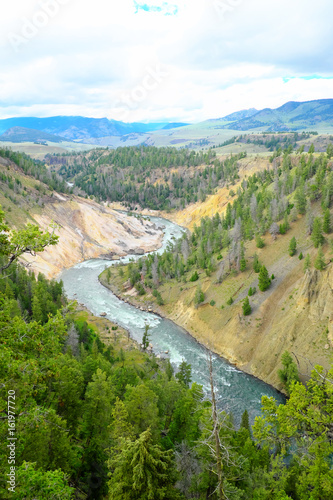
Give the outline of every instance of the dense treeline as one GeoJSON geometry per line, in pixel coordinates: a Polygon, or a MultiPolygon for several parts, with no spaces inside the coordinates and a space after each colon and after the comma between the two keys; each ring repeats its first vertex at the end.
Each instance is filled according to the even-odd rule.
{"type": "MultiPolygon", "coordinates": [[[[170,245],[163,254],[149,256],[129,265],[128,274],[131,284],[136,286],[140,294],[144,294],[147,288],[158,289],[159,284],[172,278],[195,281],[198,279],[197,270],[202,269],[209,276],[217,269],[217,279],[220,284],[227,274],[246,271],[248,265],[245,258],[246,242],[255,238],[257,247],[261,248],[265,244],[261,236],[268,232],[275,238],[279,234],[286,234],[292,224],[300,214],[306,216],[306,231],[317,249],[324,243],[324,233],[329,234],[331,230],[330,210],[333,200],[333,173],[328,165],[329,157],[323,153],[315,158],[312,154],[293,157],[286,152],[274,168],[257,173],[243,181],[237,192],[237,196],[233,202],[228,204],[225,214],[202,218],[199,226],[195,226],[191,235],[185,235],[179,240],[170,245]],[[323,211],[322,217],[314,217],[311,203],[320,200],[323,211]]],[[[261,266],[255,254],[253,264],[255,272],[260,273],[261,266]]],[[[153,293],[157,297],[158,303],[162,301],[157,290],[153,293]]],[[[296,240],[291,251],[293,256],[296,252],[296,240]]]]}
{"type": "MultiPolygon", "coordinates": [[[[40,273],[37,279],[32,271],[27,272],[25,268],[20,265],[13,263],[10,267],[10,272],[1,275],[0,284],[0,291],[6,299],[7,307],[9,312],[12,317],[16,315],[21,316],[28,321],[33,320],[39,321],[42,325],[48,321],[48,316],[56,314],[57,310],[64,304],[63,289],[63,285],[62,281],[58,282],[54,280],[49,281],[40,273]]],[[[0,268],[5,262],[4,258],[0,256],[0,268]]]]}
{"type": "MultiPolygon", "coordinates": [[[[211,403],[203,399],[202,388],[194,383],[189,387],[191,378],[189,366],[184,362],[175,379],[170,363],[157,365],[154,357],[143,354],[140,363],[131,362],[132,355],[98,342],[85,322],[72,327],[60,309],[44,323],[25,319],[17,312],[14,317],[9,297],[3,291],[0,297],[1,354],[1,408],[7,408],[7,392],[15,390],[16,481],[15,498],[39,499],[107,498],[117,500],[154,498],[185,499],[227,498],[231,500],[270,499],[328,500],[333,493],[333,481],[331,455],[333,451],[331,442],[333,389],[330,376],[323,377],[319,367],[307,389],[298,383],[291,386],[291,396],[285,407],[277,407],[273,400],[265,398],[263,417],[258,418],[251,433],[247,413],[243,415],[241,427],[236,431],[231,416],[221,412],[213,425],[211,403]],[[221,446],[220,463],[222,467],[222,498],[218,493],[217,459],[215,449],[216,428],[221,446]],[[292,452],[292,459],[286,460],[292,452]]],[[[2,475],[8,469],[7,450],[4,446],[0,457],[2,475]]],[[[6,441],[10,419],[1,419],[1,441],[6,441]]],[[[3,480],[1,488],[1,498],[14,498],[3,480]]]]}
{"type": "MultiPolygon", "coordinates": [[[[176,499],[285,500],[328,500],[333,494],[332,452],[333,372],[326,375],[318,366],[307,388],[298,383],[292,360],[286,354],[281,375],[288,385],[290,399],[285,406],[277,406],[273,399],[263,400],[263,416],[257,418],[251,433],[247,412],[243,416],[240,428],[236,429],[231,415],[216,410],[215,403],[204,399],[202,387],[191,381],[191,367],[184,361],[175,377],[171,364],[144,352],[124,351],[111,344],[106,347],[86,322],[74,318],[62,294],[62,284],[48,281],[40,275],[36,278],[14,263],[6,269],[6,259],[11,260],[12,238],[4,228],[0,240],[1,265],[0,316],[0,405],[1,409],[0,436],[2,443],[8,443],[8,436],[15,436],[15,446],[3,446],[0,453],[1,473],[0,494],[3,499],[104,499],[117,500],[176,499]]],[[[145,332],[143,351],[149,339],[148,327],[145,332]]],[[[40,242],[44,237],[39,234],[34,236],[40,242]]]]}
{"type": "Polygon", "coordinates": [[[22,169],[25,174],[31,176],[47,185],[53,190],[64,192],[68,191],[65,181],[59,176],[54,172],[49,171],[46,167],[45,164],[37,160],[34,160],[24,153],[15,152],[10,149],[4,148],[0,148],[0,157],[7,159],[13,162],[22,169]]]}
{"type": "Polygon", "coordinates": [[[99,150],[91,152],[87,156],[68,157],[68,164],[60,167],[59,174],[75,182],[75,186],[90,196],[95,196],[100,200],[106,200],[112,202],[119,201],[132,208],[136,205],[146,208],[158,210],[184,206],[197,201],[204,201],[205,197],[213,192],[215,188],[226,182],[233,183],[238,179],[237,161],[244,157],[245,153],[233,156],[223,161],[218,160],[215,153],[210,150],[206,152],[196,152],[183,149],[147,147],[123,147],[107,153],[99,150]]]}

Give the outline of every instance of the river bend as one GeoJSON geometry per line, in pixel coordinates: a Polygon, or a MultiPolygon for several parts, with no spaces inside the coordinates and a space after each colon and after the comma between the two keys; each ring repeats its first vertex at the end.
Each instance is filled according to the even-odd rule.
{"type": "MultiPolygon", "coordinates": [[[[209,392],[209,383],[205,349],[183,329],[169,320],[161,318],[155,314],[142,311],[120,300],[109,290],[99,283],[98,277],[105,267],[116,263],[99,259],[94,259],[80,263],[67,270],[63,271],[60,277],[63,281],[66,294],[69,299],[75,299],[86,307],[94,314],[98,316],[102,312],[106,312],[108,319],[127,329],[135,340],[141,342],[145,324],[150,324],[150,334],[155,354],[170,358],[171,362],[176,366],[184,359],[192,365],[192,380],[203,385],[205,391],[209,392]],[[164,351],[169,351],[167,356],[164,351]]],[[[238,422],[244,410],[248,410],[251,423],[255,416],[260,414],[261,397],[265,395],[274,397],[281,403],[285,402],[283,396],[272,387],[232,366],[225,360],[214,354],[213,358],[214,378],[217,390],[218,408],[233,412],[236,422],[238,422]]],[[[157,251],[162,252],[170,240],[180,237],[184,229],[171,222],[160,218],[150,217],[156,224],[164,227],[164,240],[162,248],[157,251]]],[[[131,258],[138,259],[138,256],[128,256],[121,259],[125,264],[131,258]]]]}

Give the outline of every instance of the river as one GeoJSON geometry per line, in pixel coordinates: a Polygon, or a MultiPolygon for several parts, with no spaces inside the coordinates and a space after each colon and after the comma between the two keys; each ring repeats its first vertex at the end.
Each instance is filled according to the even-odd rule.
{"type": "MultiPolygon", "coordinates": [[[[115,264],[115,261],[107,261],[99,259],[94,259],[78,264],[67,270],[63,271],[60,277],[63,281],[66,294],[69,299],[75,299],[86,307],[94,314],[98,316],[102,312],[106,312],[109,319],[128,330],[134,339],[141,342],[145,325],[149,323],[151,340],[155,354],[169,357],[175,367],[184,359],[192,366],[192,380],[203,385],[205,392],[209,393],[209,383],[206,350],[193,338],[186,331],[169,320],[161,318],[155,314],[142,311],[120,300],[109,290],[100,284],[98,276],[107,266],[115,264]],[[166,356],[165,351],[170,351],[166,356]]],[[[262,395],[272,396],[280,402],[284,402],[283,396],[272,387],[232,366],[224,359],[214,354],[213,359],[214,378],[216,386],[218,405],[221,410],[232,411],[237,424],[245,408],[249,413],[250,421],[253,422],[255,416],[260,414],[262,395]]],[[[164,240],[162,248],[157,251],[162,253],[168,242],[181,236],[184,229],[165,219],[150,217],[156,224],[164,227],[164,240]]],[[[138,256],[128,256],[121,259],[125,264],[131,258],[138,259],[138,256]]]]}

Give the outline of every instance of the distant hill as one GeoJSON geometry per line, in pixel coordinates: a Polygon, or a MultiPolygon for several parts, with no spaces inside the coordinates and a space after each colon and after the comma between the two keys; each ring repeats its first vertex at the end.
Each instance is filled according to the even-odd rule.
{"type": "Polygon", "coordinates": [[[268,108],[260,110],[252,108],[237,111],[226,116],[193,124],[187,124],[182,122],[134,123],[126,123],[105,118],[91,118],[79,116],[55,116],[46,118],[26,117],[0,120],[0,140],[6,140],[14,142],[31,141],[43,141],[61,142],[62,138],[66,141],[112,148],[142,144],[146,145],[183,147],[197,149],[222,144],[242,132],[275,132],[314,131],[333,134],[333,99],[322,99],[304,102],[288,102],[276,109],[268,108]],[[27,135],[17,131],[17,126],[25,130],[27,135]],[[54,137],[38,135],[37,132],[48,134],[54,137]],[[16,132],[11,129],[16,128],[16,132]],[[31,129],[28,134],[27,129],[31,129]]]}
{"type": "Polygon", "coordinates": [[[222,118],[222,120],[227,121],[236,121],[244,119],[249,118],[258,113],[259,112],[258,110],[254,108],[250,108],[250,109],[238,111],[228,115],[222,118]]]}
{"type": "Polygon", "coordinates": [[[19,143],[24,142],[43,142],[47,141],[55,143],[60,143],[67,140],[61,137],[37,130],[17,126],[10,128],[0,136],[0,141],[7,142],[19,143]]]}
{"type": "Polygon", "coordinates": [[[187,123],[179,123],[175,122],[177,123],[169,123],[163,127],[163,130],[175,129],[176,128],[184,127],[190,125],[187,123]]]}
{"type": "Polygon", "coordinates": [[[185,124],[163,122],[157,123],[126,123],[114,120],[109,120],[106,118],[90,118],[78,116],[54,116],[56,117],[40,118],[30,117],[12,118],[0,120],[0,133],[4,132],[8,129],[14,127],[22,127],[28,129],[38,130],[50,134],[63,137],[69,141],[89,142],[90,138],[97,138],[111,136],[122,136],[134,133],[145,133],[172,127],[173,128],[184,126],[185,124]]]}
{"type": "MultiPolygon", "coordinates": [[[[333,127],[333,98],[303,102],[297,102],[291,101],[276,109],[267,108],[257,112],[251,116],[237,119],[237,113],[228,116],[230,117],[235,116],[236,120],[231,123],[224,126],[225,128],[244,131],[258,129],[268,131],[294,131],[308,129],[315,129],[324,125],[328,127],[333,127]]],[[[225,117],[225,120],[229,117],[225,117]]]]}

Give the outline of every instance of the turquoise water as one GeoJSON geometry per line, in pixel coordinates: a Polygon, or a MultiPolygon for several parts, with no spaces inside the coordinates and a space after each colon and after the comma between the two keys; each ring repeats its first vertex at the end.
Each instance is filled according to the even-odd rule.
{"type": "MultiPolygon", "coordinates": [[[[175,367],[184,359],[192,365],[192,380],[203,385],[205,391],[209,394],[209,383],[207,363],[207,351],[183,329],[167,319],[163,319],[152,313],[142,311],[120,300],[110,291],[101,285],[98,279],[99,274],[108,266],[116,263],[99,259],[94,259],[79,264],[63,272],[60,277],[64,283],[65,291],[69,299],[75,299],[80,303],[85,305],[93,314],[98,315],[102,312],[106,312],[109,319],[128,330],[134,339],[141,342],[144,329],[147,323],[150,327],[151,342],[153,345],[155,354],[170,358],[175,367]]],[[[272,396],[283,404],[285,398],[272,387],[253,377],[244,373],[232,366],[225,360],[214,354],[213,358],[214,378],[216,386],[218,403],[220,409],[233,412],[236,422],[238,422],[244,410],[248,410],[251,422],[260,412],[262,395],[272,396]]],[[[168,242],[173,238],[179,237],[184,232],[182,228],[169,221],[158,218],[151,218],[158,226],[164,226],[165,236],[163,246],[158,252],[162,252],[168,242]]],[[[131,258],[137,259],[137,256],[129,256],[120,260],[125,263],[131,258]]]]}

